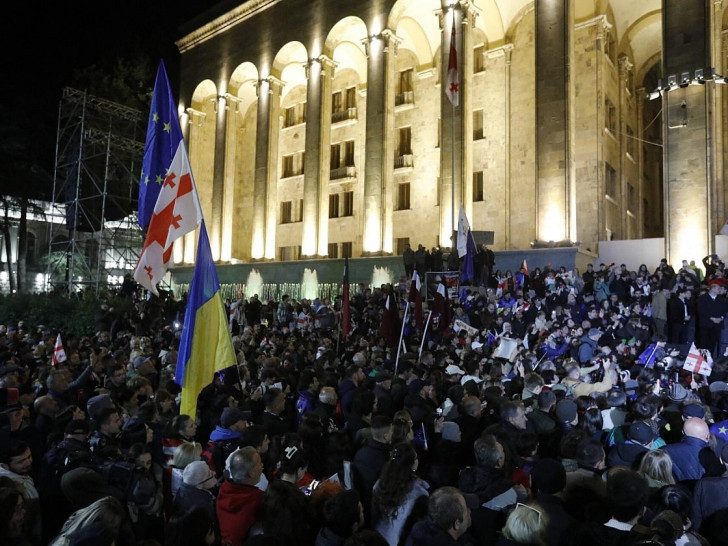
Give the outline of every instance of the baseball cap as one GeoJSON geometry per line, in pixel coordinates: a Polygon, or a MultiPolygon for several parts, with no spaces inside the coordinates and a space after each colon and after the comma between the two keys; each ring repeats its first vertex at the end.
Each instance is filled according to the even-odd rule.
{"type": "Polygon", "coordinates": [[[461,368],[454,364],[451,364],[446,367],[445,372],[448,375],[454,375],[459,374],[464,375],[465,371],[461,369],[461,368]]]}
{"type": "Polygon", "coordinates": [[[151,361],[151,357],[149,356],[148,356],[141,355],[134,358],[133,365],[134,369],[136,369],[143,364],[149,361],[151,361]]]}
{"type": "Polygon", "coordinates": [[[220,420],[220,423],[223,428],[229,428],[239,421],[250,421],[251,416],[251,412],[242,410],[238,408],[234,407],[228,407],[223,410],[220,420]]]}

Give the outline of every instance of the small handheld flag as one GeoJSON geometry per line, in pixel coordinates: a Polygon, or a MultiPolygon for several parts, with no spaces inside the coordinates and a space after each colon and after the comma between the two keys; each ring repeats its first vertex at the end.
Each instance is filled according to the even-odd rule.
{"type": "Polygon", "coordinates": [[[66,361],[67,357],[63,346],[60,333],[59,333],[55,344],[53,356],[53,366],[56,367],[61,363],[66,361]]]}

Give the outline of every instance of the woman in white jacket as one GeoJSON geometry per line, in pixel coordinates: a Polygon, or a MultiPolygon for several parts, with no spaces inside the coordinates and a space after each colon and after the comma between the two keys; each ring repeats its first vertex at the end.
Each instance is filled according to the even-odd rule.
{"type": "Polygon", "coordinates": [[[417,476],[418,460],[416,452],[411,444],[399,444],[392,449],[389,461],[385,464],[379,479],[375,484],[372,502],[372,524],[375,530],[385,538],[390,546],[397,546],[406,533],[418,519],[426,514],[429,484],[417,476]]]}

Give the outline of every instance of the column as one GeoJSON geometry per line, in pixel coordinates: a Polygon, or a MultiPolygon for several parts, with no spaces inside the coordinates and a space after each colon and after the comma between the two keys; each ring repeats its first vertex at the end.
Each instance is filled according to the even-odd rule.
{"type": "Polygon", "coordinates": [[[505,133],[504,138],[505,162],[504,166],[505,170],[504,177],[505,199],[504,198],[505,210],[504,221],[505,225],[504,242],[504,249],[509,251],[511,238],[511,223],[510,219],[511,215],[511,64],[513,44],[506,44],[502,48],[505,56],[504,63],[504,78],[503,82],[504,90],[504,101],[505,133]]]}
{"type": "Polygon", "coordinates": [[[364,192],[364,210],[363,255],[380,255],[392,247],[392,232],[393,192],[392,188],[394,151],[394,92],[393,87],[398,40],[392,32],[385,29],[381,34],[370,36],[365,42],[368,60],[367,73],[367,93],[364,192]]]}
{"type": "Polygon", "coordinates": [[[683,259],[700,261],[704,256],[712,252],[715,229],[711,211],[711,202],[715,189],[708,158],[710,132],[709,128],[708,95],[706,88],[714,84],[679,86],[683,75],[692,80],[695,69],[710,66],[710,0],[663,0],[663,70],[668,79],[674,76],[678,82],[672,90],[664,92],[662,96],[663,103],[665,231],[665,253],[669,263],[678,264],[683,259]],[[691,40],[687,43],[678,36],[690,36],[691,40]]]}
{"type": "Polygon", "coordinates": [[[227,111],[225,97],[220,95],[216,100],[215,107],[215,142],[213,174],[212,215],[205,220],[208,232],[213,260],[219,261],[221,257],[223,217],[223,204],[233,198],[227,187],[225,176],[226,126],[226,115],[227,111]]]}
{"type": "MultiPolygon", "coordinates": [[[[186,110],[189,117],[189,123],[187,139],[188,153],[189,151],[189,146],[193,139],[192,134],[202,130],[203,124],[207,122],[207,113],[190,107],[186,110]]],[[[184,242],[183,247],[183,262],[187,264],[194,264],[197,246],[196,244],[197,230],[187,233],[183,238],[184,242]]]]}
{"type": "Polygon", "coordinates": [[[629,217],[626,210],[635,210],[638,208],[628,202],[628,186],[629,180],[627,173],[626,153],[628,144],[626,133],[626,122],[628,110],[626,86],[631,73],[633,69],[633,65],[625,54],[618,58],[618,99],[619,103],[618,118],[618,130],[620,182],[621,224],[621,239],[628,239],[630,235],[629,226],[628,227],[629,217]]]}
{"type": "Polygon", "coordinates": [[[255,260],[275,259],[275,236],[278,201],[277,192],[278,170],[278,153],[280,102],[283,83],[272,75],[258,81],[257,93],[258,99],[257,132],[255,162],[253,234],[251,256],[255,260]]]}
{"type": "MultiPolygon", "coordinates": [[[[439,13],[441,36],[441,64],[440,69],[441,95],[440,200],[440,245],[444,247],[454,247],[452,237],[457,228],[458,217],[460,205],[463,201],[464,159],[464,151],[472,141],[472,120],[464,119],[472,115],[467,87],[466,70],[463,57],[472,58],[472,53],[464,55],[464,37],[466,24],[462,23],[469,15],[468,7],[455,4],[451,6],[444,0],[442,9],[439,13]],[[445,89],[447,83],[453,19],[455,23],[459,82],[458,97],[458,106],[452,106],[445,89]],[[470,134],[466,135],[467,127],[470,127],[470,134]]],[[[470,199],[472,202],[472,179],[470,183],[471,191],[470,199]]]]}
{"type": "Polygon", "coordinates": [[[571,19],[570,1],[535,0],[536,110],[537,127],[536,150],[537,205],[537,239],[545,241],[560,241],[570,238],[572,201],[570,182],[570,151],[569,80],[568,67],[571,19]]]}
{"type": "Polygon", "coordinates": [[[241,109],[242,99],[230,93],[225,93],[224,97],[226,102],[225,107],[226,114],[225,145],[225,151],[231,151],[230,156],[225,162],[222,207],[221,242],[220,261],[229,262],[232,258],[233,229],[234,221],[234,202],[236,175],[236,161],[235,152],[240,144],[238,136],[239,130],[239,116],[243,115],[241,109]]]}
{"type": "Polygon", "coordinates": [[[304,158],[304,189],[302,251],[303,256],[326,256],[328,252],[328,190],[330,171],[331,119],[332,85],[335,63],[325,55],[315,59],[311,59],[307,66],[307,74],[308,80],[307,93],[306,152],[304,158]]]}
{"type": "MultiPolygon", "coordinates": [[[[715,114],[709,117],[710,139],[711,146],[709,150],[710,166],[710,176],[713,181],[715,190],[712,198],[711,217],[713,226],[721,225],[726,219],[726,191],[728,187],[725,182],[724,169],[724,117],[719,113],[724,111],[724,90],[722,85],[713,85],[708,90],[709,111],[715,114]]],[[[713,6],[711,22],[711,66],[720,74],[724,74],[725,68],[724,58],[727,45],[724,39],[724,34],[722,28],[723,0],[713,0],[713,6]]]]}
{"type": "Polygon", "coordinates": [[[462,151],[462,163],[459,167],[461,171],[461,201],[464,207],[471,226],[474,226],[473,209],[473,191],[472,187],[473,159],[472,155],[473,137],[472,91],[469,84],[473,79],[473,43],[472,36],[478,11],[471,0],[460,0],[461,18],[461,24],[457,31],[461,37],[461,47],[458,58],[459,62],[460,86],[460,104],[462,115],[462,135],[461,140],[464,144],[462,151]]]}
{"type": "MultiPolygon", "coordinates": [[[[645,234],[644,228],[646,220],[645,216],[646,212],[644,209],[644,149],[642,141],[636,141],[635,146],[637,154],[636,160],[637,164],[637,186],[638,184],[637,193],[639,202],[636,208],[638,212],[638,231],[635,236],[638,238],[644,238],[645,234]]],[[[636,99],[637,121],[636,134],[641,138],[646,138],[643,136],[644,126],[644,103],[647,99],[646,91],[644,87],[640,87],[636,89],[636,99]]]]}

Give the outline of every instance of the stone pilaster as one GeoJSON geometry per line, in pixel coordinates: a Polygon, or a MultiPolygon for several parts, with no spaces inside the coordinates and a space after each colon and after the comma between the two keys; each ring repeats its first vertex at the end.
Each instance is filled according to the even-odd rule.
{"type": "MultiPolygon", "coordinates": [[[[636,208],[639,215],[638,233],[635,235],[639,238],[644,238],[646,218],[646,212],[644,209],[644,198],[645,194],[644,183],[644,149],[642,141],[636,141],[635,144],[638,179],[637,182],[638,187],[637,192],[639,203],[636,208]]],[[[644,87],[636,88],[636,100],[637,120],[636,135],[643,139],[644,129],[644,104],[647,99],[647,93],[644,87]]]]}
{"type": "Polygon", "coordinates": [[[364,183],[364,211],[363,254],[368,256],[392,251],[393,176],[394,144],[394,84],[395,62],[399,40],[391,31],[386,29],[379,34],[371,36],[364,41],[368,59],[367,70],[365,166],[364,183]]]}
{"type": "Polygon", "coordinates": [[[618,60],[618,74],[619,78],[618,83],[618,126],[617,124],[618,135],[616,135],[619,148],[620,192],[620,207],[622,211],[621,218],[621,228],[622,238],[626,239],[630,237],[628,225],[629,219],[628,210],[636,211],[636,207],[628,201],[628,187],[629,179],[627,171],[626,156],[626,152],[628,148],[626,125],[629,110],[627,101],[629,96],[626,90],[627,83],[632,73],[633,65],[626,55],[621,55],[618,60]]]}
{"type": "MultiPolygon", "coordinates": [[[[665,230],[666,257],[670,263],[678,263],[683,259],[699,261],[712,251],[715,229],[711,212],[711,203],[715,190],[706,147],[710,137],[708,85],[687,85],[662,94],[663,103],[665,230]]],[[[710,64],[710,12],[707,8],[713,0],[663,0],[663,65],[666,77],[675,76],[680,83],[682,74],[687,73],[691,79],[695,70],[710,64]],[[687,44],[673,37],[684,35],[691,36],[691,41],[687,44]]]]}

